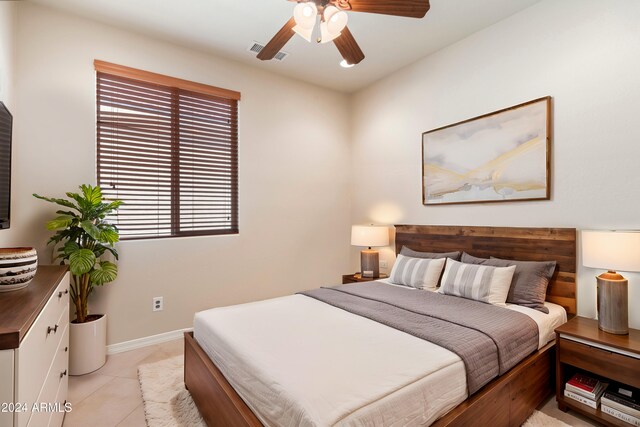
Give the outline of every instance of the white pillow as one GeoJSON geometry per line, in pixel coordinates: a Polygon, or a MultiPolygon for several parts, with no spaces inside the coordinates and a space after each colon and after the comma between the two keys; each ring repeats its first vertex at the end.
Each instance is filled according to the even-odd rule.
{"type": "Polygon", "coordinates": [[[466,264],[447,258],[446,266],[439,293],[471,299],[495,305],[506,306],[505,302],[508,294],[512,279],[516,266],[502,267],[496,267],[474,264],[466,264]]]}
{"type": "Polygon", "coordinates": [[[446,260],[445,258],[437,259],[427,259],[410,257],[399,254],[393,267],[389,279],[391,283],[421,289],[435,291],[446,260]]]}

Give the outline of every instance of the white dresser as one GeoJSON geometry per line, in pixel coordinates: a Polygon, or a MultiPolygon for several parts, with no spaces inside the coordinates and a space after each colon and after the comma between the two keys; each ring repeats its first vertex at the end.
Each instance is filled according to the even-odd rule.
{"type": "Polygon", "coordinates": [[[0,293],[0,427],[61,427],[67,407],[67,401],[69,338],[69,294],[70,276],[65,266],[39,266],[34,280],[24,289],[12,292],[0,293]]]}

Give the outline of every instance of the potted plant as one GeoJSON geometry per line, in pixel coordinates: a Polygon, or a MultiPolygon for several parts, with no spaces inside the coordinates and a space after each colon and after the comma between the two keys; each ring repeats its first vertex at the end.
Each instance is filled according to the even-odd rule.
{"type": "Polygon", "coordinates": [[[70,325],[70,375],[82,375],[99,369],[106,361],[106,314],[89,314],[88,299],[96,287],[114,281],[118,272],[116,264],[104,258],[110,253],[117,261],[118,255],[114,245],[119,239],[119,233],[116,227],[106,221],[105,217],[117,210],[122,203],[120,200],[104,201],[100,186],[80,185],[81,193],[65,193],[70,200],[44,197],[34,194],[35,197],[67,208],[56,212],[58,216],[46,223],[47,229],[56,232],[47,243],[58,247],[54,251],[54,261],[59,259],[61,264],[68,264],[72,279],[70,290],[70,299],[75,308],[75,318],[70,325]]]}

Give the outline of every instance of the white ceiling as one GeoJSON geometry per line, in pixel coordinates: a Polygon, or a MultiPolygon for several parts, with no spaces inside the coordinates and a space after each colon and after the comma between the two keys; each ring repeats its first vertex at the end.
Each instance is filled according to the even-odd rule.
{"type": "Polygon", "coordinates": [[[283,50],[291,55],[283,61],[260,61],[246,49],[254,40],[265,44],[292,15],[294,3],[283,0],[31,0],[30,1],[63,10],[109,24],[208,52],[280,74],[345,92],[353,92],[419,59],[536,3],[541,0],[431,0],[431,9],[423,19],[406,18],[360,13],[349,13],[349,27],[366,56],[360,64],[350,69],[344,69],[339,66],[341,58],[333,43],[324,44],[308,43],[296,34],[283,50]]]}

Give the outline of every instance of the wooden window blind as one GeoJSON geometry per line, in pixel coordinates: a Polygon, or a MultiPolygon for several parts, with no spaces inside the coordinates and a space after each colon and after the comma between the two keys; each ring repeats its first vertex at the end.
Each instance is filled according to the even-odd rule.
{"type": "Polygon", "coordinates": [[[122,239],[137,239],[238,233],[238,109],[239,93],[133,69],[96,61],[97,81],[97,179],[105,197],[123,200],[124,204],[110,220],[119,228],[122,239]]]}

